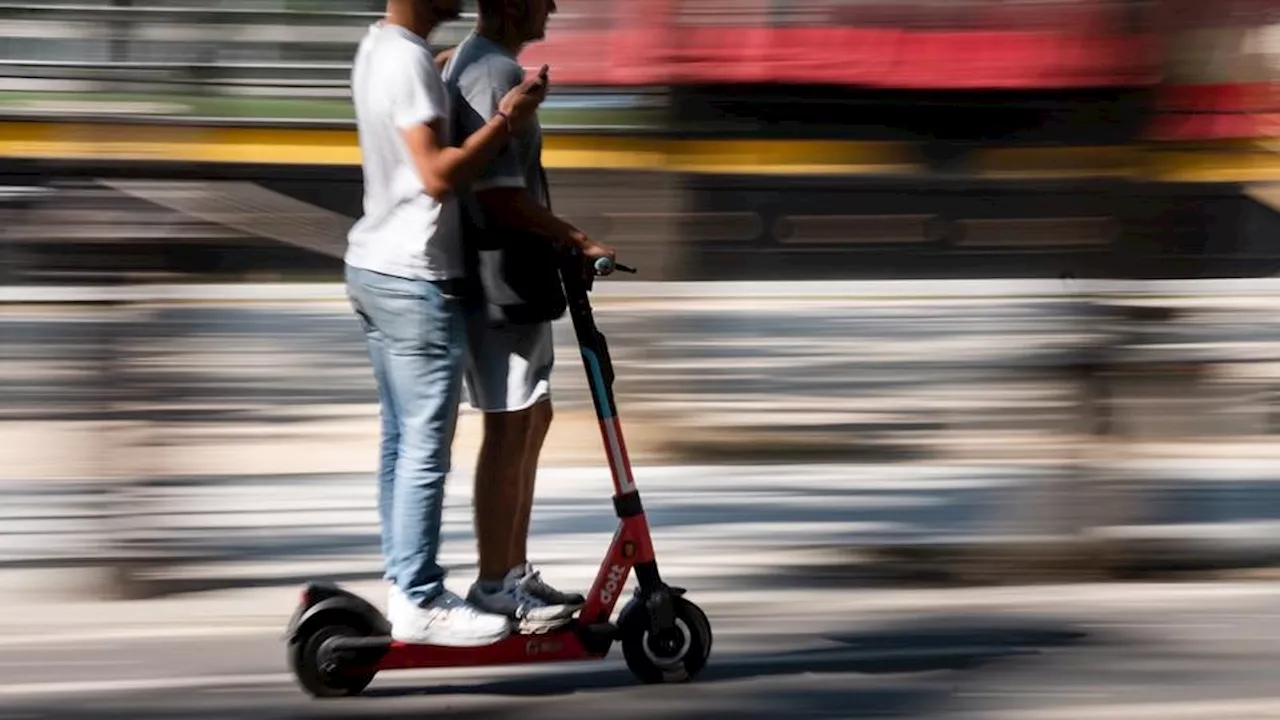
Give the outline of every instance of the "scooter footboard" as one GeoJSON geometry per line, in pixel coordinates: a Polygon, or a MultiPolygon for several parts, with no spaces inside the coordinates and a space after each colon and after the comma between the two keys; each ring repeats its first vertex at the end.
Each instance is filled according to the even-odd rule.
{"type": "Polygon", "coordinates": [[[348,662],[361,666],[367,671],[383,672],[388,670],[522,664],[527,663],[602,659],[607,653],[616,630],[610,626],[605,630],[586,628],[575,623],[547,634],[514,634],[494,644],[475,647],[463,647],[409,644],[395,641],[388,637],[344,638],[333,641],[332,650],[348,662]]]}

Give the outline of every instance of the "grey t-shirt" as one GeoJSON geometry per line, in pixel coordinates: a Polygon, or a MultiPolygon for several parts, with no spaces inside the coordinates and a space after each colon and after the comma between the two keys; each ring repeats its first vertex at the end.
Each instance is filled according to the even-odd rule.
{"type": "MultiPolygon", "coordinates": [[[[444,70],[443,77],[451,99],[455,143],[459,145],[496,115],[501,99],[512,89],[524,81],[525,73],[515,56],[505,48],[473,32],[458,45],[444,70]]],[[[540,125],[536,118],[518,131],[486,166],[475,181],[458,193],[461,204],[477,227],[486,228],[484,215],[474,196],[475,192],[498,187],[522,187],[527,189],[535,200],[545,207],[549,206],[547,191],[543,181],[541,158],[543,139],[540,125]]]]}

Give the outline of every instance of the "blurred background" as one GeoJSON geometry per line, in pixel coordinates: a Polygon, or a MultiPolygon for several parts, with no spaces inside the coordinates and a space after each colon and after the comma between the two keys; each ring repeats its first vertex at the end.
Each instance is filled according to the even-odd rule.
{"type": "MultiPolygon", "coordinates": [[[[614,357],[622,420],[667,577],[688,588],[722,634],[706,683],[666,697],[635,688],[616,670],[465,673],[424,697],[415,689],[341,707],[345,717],[596,715],[625,707],[641,716],[982,717],[1272,717],[1280,710],[1276,567],[1280,567],[1280,184],[1280,0],[560,0],[546,39],[521,56],[528,68],[550,63],[553,90],[541,113],[554,206],[641,271],[599,282],[593,301],[614,357]]],[[[381,602],[373,479],[378,427],[374,383],[340,282],[346,231],[360,211],[362,181],[347,80],[356,43],[383,9],[380,0],[45,0],[0,3],[0,671],[0,718],[75,717],[313,717],[284,674],[279,636],[303,581],[335,579],[381,602]]],[[[598,431],[567,318],[557,324],[556,419],[543,460],[532,550],[556,585],[589,584],[614,524],[598,431]]],[[[480,424],[464,403],[446,512],[444,559],[461,589],[474,572],[469,489],[480,424]]],[[[473,27],[472,2],[430,41],[449,48],[473,27]]]]}

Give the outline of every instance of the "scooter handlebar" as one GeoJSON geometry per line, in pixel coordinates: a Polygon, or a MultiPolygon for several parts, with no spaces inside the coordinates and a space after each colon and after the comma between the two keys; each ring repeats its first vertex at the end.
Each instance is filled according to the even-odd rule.
{"type": "Polygon", "coordinates": [[[611,274],[616,271],[626,272],[634,274],[638,270],[619,263],[607,257],[600,257],[594,263],[594,267],[595,273],[599,276],[606,276],[611,274]]]}

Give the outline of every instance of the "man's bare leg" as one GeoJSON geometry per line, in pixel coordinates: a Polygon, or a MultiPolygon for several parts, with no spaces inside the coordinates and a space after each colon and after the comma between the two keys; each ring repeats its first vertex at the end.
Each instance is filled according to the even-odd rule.
{"type": "Polygon", "coordinates": [[[512,526],[508,557],[508,569],[521,566],[528,562],[527,551],[528,538],[534,501],[537,470],[541,452],[553,418],[552,402],[548,399],[538,403],[531,408],[531,414],[522,465],[519,476],[520,488],[519,498],[520,502],[512,526]]]}
{"type": "MultiPolygon", "coordinates": [[[[539,460],[553,417],[553,411],[550,399],[539,403],[532,409],[534,413],[530,423],[530,431],[521,480],[521,505],[513,527],[509,557],[513,568],[528,572],[533,567],[529,564],[527,548],[539,460]]],[[[537,571],[525,575],[525,587],[529,593],[551,606],[568,613],[576,612],[586,601],[580,593],[568,593],[557,590],[543,581],[537,571]]]]}
{"type": "Polygon", "coordinates": [[[523,505],[523,470],[525,453],[533,417],[531,409],[506,413],[487,413],[484,417],[484,433],[475,473],[474,518],[479,560],[479,578],[480,582],[501,584],[513,564],[510,557],[515,520],[523,505]]]}
{"type": "Polygon", "coordinates": [[[479,556],[479,576],[467,599],[486,611],[505,614],[517,620],[519,632],[544,632],[568,622],[581,604],[580,598],[570,597],[571,602],[541,581],[536,573],[530,573],[526,564],[513,558],[516,537],[521,539],[519,548],[522,558],[532,504],[532,482],[526,482],[526,469],[535,428],[539,437],[545,436],[550,403],[543,403],[533,408],[513,413],[493,413],[485,416],[485,429],[476,476],[475,519],[479,556]]]}

